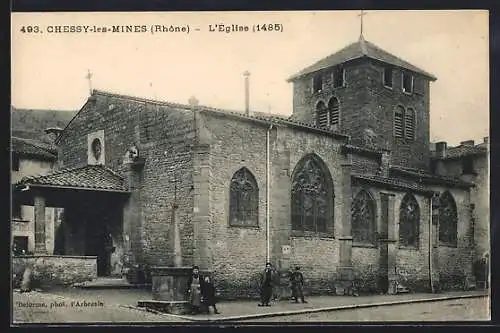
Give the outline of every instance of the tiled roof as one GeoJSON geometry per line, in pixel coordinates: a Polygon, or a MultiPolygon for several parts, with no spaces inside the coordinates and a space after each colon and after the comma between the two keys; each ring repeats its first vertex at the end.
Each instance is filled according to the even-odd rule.
{"type": "Polygon", "coordinates": [[[469,186],[473,186],[473,184],[462,180],[458,178],[454,177],[443,176],[430,173],[428,171],[420,169],[410,168],[399,166],[391,166],[389,171],[407,175],[413,178],[416,178],[423,182],[432,183],[443,183],[451,185],[463,186],[467,187],[469,186]]]}
{"type": "Polygon", "coordinates": [[[435,81],[436,77],[429,73],[409,63],[382,49],[361,37],[358,41],[351,44],[345,47],[339,51],[320,60],[289,78],[288,81],[292,81],[302,76],[324,69],[344,63],[348,61],[364,57],[366,57],[380,61],[418,73],[419,73],[435,81]]]}
{"type": "Polygon", "coordinates": [[[50,174],[42,176],[24,178],[17,184],[22,185],[39,186],[62,187],[68,187],[78,189],[88,189],[114,191],[122,192],[127,191],[122,177],[112,170],[104,166],[98,165],[87,165],[87,166],[76,168],[62,169],[50,174]]]}
{"type": "Polygon", "coordinates": [[[11,144],[12,142],[12,152],[22,155],[26,155],[36,157],[47,159],[56,159],[57,153],[55,149],[49,145],[45,143],[35,140],[16,137],[12,137],[11,144]]]}
{"type": "Polygon", "coordinates": [[[348,138],[347,134],[336,132],[329,129],[322,128],[311,124],[292,120],[288,117],[285,117],[270,113],[260,112],[253,111],[248,115],[243,112],[200,105],[194,106],[177,103],[160,101],[154,100],[133,96],[124,95],[107,92],[99,90],[93,90],[93,95],[99,95],[124,99],[128,100],[167,106],[169,107],[187,110],[191,111],[196,110],[202,112],[237,117],[237,118],[250,120],[272,124],[280,124],[292,127],[304,129],[342,138],[348,138]]]}
{"type": "Polygon", "coordinates": [[[450,147],[446,149],[446,153],[445,157],[437,157],[436,152],[432,152],[432,157],[439,159],[458,159],[462,157],[468,156],[472,156],[483,155],[487,153],[487,149],[486,144],[480,144],[475,146],[467,146],[463,145],[455,147],[450,147]]]}
{"type": "Polygon", "coordinates": [[[359,179],[385,185],[391,187],[398,189],[407,190],[412,190],[417,192],[426,193],[430,194],[432,191],[426,187],[417,183],[390,177],[386,177],[375,175],[370,175],[353,173],[352,177],[359,179]]]}

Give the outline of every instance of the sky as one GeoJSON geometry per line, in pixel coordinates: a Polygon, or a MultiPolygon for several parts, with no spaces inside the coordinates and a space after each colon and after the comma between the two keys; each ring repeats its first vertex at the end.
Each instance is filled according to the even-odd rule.
{"type": "MultiPolygon", "coordinates": [[[[195,96],[202,105],[239,110],[244,110],[244,71],[250,71],[250,109],[257,111],[288,115],[292,114],[292,84],[285,82],[287,78],[318,60],[357,40],[360,33],[360,11],[335,11],[295,12],[284,12],[76,13],[12,13],[12,33],[12,105],[18,108],[79,110],[89,96],[89,82],[86,78],[88,70],[92,73],[91,88],[110,92],[187,104],[190,97],[195,96]],[[128,33],[96,32],[51,33],[56,26],[110,27],[114,25],[146,25],[147,32],[128,33]],[[251,31],[254,24],[279,23],[283,31],[251,32],[210,32],[218,24],[248,26],[251,31]],[[189,33],[175,32],[150,33],[151,25],[189,27],[189,33]],[[23,26],[25,31],[38,26],[39,33],[22,32],[23,26]]],[[[438,80],[431,84],[431,141],[447,141],[451,146],[470,139],[480,141],[489,134],[489,50],[488,11],[365,11],[363,29],[365,39],[436,76],[438,80]]]]}

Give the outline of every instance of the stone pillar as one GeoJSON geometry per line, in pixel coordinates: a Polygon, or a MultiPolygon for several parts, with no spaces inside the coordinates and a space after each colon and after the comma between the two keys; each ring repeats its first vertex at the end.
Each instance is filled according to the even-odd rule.
{"type": "Polygon", "coordinates": [[[395,207],[395,198],[394,194],[388,194],[388,203],[387,207],[388,211],[387,218],[387,237],[381,245],[387,247],[387,266],[388,290],[388,294],[397,294],[397,285],[398,279],[396,259],[397,259],[397,246],[398,242],[397,225],[397,215],[399,215],[395,207]]]}
{"type": "Polygon", "coordinates": [[[194,241],[193,242],[193,263],[199,266],[201,270],[211,270],[213,265],[213,258],[209,247],[209,243],[212,231],[210,227],[210,192],[209,185],[211,173],[209,154],[210,145],[206,144],[200,144],[194,147],[194,172],[193,179],[194,183],[193,196],[194,201],[193,216],[194,241]]]}
{"type": "Polygon", "coordinates": [[[430,273],[432,281],[430,282],[432,283],[431,288],[433,292],[440,292],[440,284],[439,277],[440,279],[439,254],[439,212],[440,200],[439,195],[437,192],[432,198],[431,202],[432,216],[432,224],[430,228],[432,240],[431,253],[431,271],[430,273]]]}
{"type": "Polygon", "coordinates": [[[35,234],[35,254],[47,254],[46,241],[46,231],[45,233],[46,225],[46,215],[45,211],[46,209],[45,202],[45,198],[42,196],[37,194],[34,199],[34,212],[35,234]]]}
{"type": "Polygon", "coordinates": [[[352,231],[351,224],[352,189],[351,184],[351,163],[344,163],[341,165],[342,171],[342,184],[341,188],[343,201],[342,210],[341,227],[339,239],[339,243],[340,247],[339,252],[340,257],[337,278],[336,293],[343,295],[349,292],[354,278],[353,274],[352,259],[352,246],[353,240],[351,232],[352,231]]]}
{"type": "MultiPolygon", "coordinates": [[[[141,181],[141,174],[144,164],[144,160],[140,158],[137,158],[133,160],[126,160],[126,182],[131,193],[127,201],[124,205],[123,212],[123,237],[124,267],[131,269],[137,263],[142,252],[141,237],[141,224],[142,224],[140,183],[141,181]]],[[[132,272],[131,276],[135,276],[135,272],[132,272]]]]}

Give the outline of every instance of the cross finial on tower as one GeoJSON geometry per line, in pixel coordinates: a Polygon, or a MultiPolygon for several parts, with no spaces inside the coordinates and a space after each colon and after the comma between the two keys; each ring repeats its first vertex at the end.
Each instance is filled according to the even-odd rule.
{"type": "Polygon", "coordinates": [[[361,10],[361,13],[356,16],[359,16],[360,18],[360,37],[363,37],[363,16],[367,14],[367,13],[364,12],[364,10],[361,10]]]}
{"type": "Polygon", "coordinates": [[[92,78],[93,74],[91,73],[89,69],[88,70],[88,74],[87,72],[86,79],[88,80],[89,86],[89,92],[91,96],[92,94],[92,78]]]}

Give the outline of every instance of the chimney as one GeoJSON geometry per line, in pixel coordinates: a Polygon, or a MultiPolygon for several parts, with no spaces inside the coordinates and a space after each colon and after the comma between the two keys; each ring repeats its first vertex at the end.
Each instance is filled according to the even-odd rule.
{"type": "Polygon", "coordinates": [[[460,142],[461,147],[462,146],[473,147],[474,145],[474,140],[466,140],[468,141],[464,141],[460,142]]]}
{"type": "Polygon", "coordinates": [[[245,114],[248,115],[250,114],[249,99],[249,80],[250,72],[248,71],[246,71],[242,74],[244,75],[245,91],[245,114]]]}
{"type": "Polygon", "coordinates": [[[442,141],[443,142],[437,142],[436,145],[436,153],[437,157],[443,158],[447,157],[446,156],[447,143],[442,141]]]}
{"type": "Polygon", "coordinates": [[[489,144],[489,137],[484,137],[483,139],[483,143],[488,144],[489,144]]]}
{"type": "Polygon", "coordinates": [[[55,142],[63,130],[61,128],[57,127],[48,127],[50,128],[46,128],[44,131],[50,138],[52,142],[55,142]]]}
{"type": "Polygon", "coordinates": [[[198,106],[199,104],[199,102],[195,96],[192,96],[188,101],[189,105],[192,106],[198,106]]]}
{"type": "Polygon", "coordinates": [[[429,151],[431,152],[435,152],[436,150],[436,143],[434,142],[430,142],[429,145],[429,151]]]}

